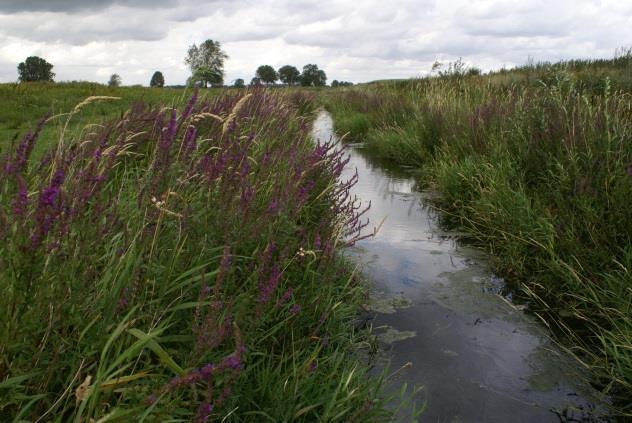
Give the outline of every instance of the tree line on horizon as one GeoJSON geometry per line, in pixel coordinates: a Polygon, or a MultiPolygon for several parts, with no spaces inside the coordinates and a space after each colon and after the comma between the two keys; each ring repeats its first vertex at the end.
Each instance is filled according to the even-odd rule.
{"type": "MultiPolygon", "coordinates": [[[[187,86],[214,87],[224,86],[224,63],[229,57],[222,49],[220,42],[208,39],[199,45],[195,43],[188,48],[184,62],[190,67],[191,75],[187,80],[187,86]]],[[[327,76],[324,70],[320,69],[317,64],[305,64],[302,71],[291,65],[285,65],[276,70],[271,65],[263,65],[259,66],[250,82],[249,86],[274,86],[279,81],[286,86],[310,86],[319,87],[326,86],[327,76]]],[[[20,82],[26,82],[43,81],[54,82],[55,73],[52,72],[53,65],[41,57],[30,56],[18,65],[18,77],[20,82]]],[[[159,71],[155,71],[151,78],[149,87],[165,87],[165,76],[159,71]]],[[[123,80],[119,74],[113,73],[106,84],[111,87],[121,86],[123,80]]],[[[244,79],[238,78],[233,81],[232,87],[239,88],[246,86],[244,79]]],[[[331,87],[354,85],[352,83],[334,80],[331,87]]]]}

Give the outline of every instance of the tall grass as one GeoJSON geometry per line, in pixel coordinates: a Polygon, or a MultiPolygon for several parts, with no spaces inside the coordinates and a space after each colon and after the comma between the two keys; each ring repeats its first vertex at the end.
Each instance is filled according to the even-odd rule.
{"type": "MultiPolygon", "coordinates": [[[[345,162],[343,153],[330,143],[315,145],[309,135],[313,96],[303,93],[282,94],[258,90],[200,101],[195,93],[182,107],[136,105],[115,120],[87,127],[73,138],[63,132],[39,159],[32,156],[41,129],[53,123],[47,115],[0,159],[0,421],[193,421],[382,421],[389,416],[379,392],[382,378],[369,378],[355,351],[366,336],[353,330],[357,307],[364,295],[363,286],[335,252],[362,227],[361,212],[347,195],[353,181],[338,180],[345,162]]],[[[90,98],[62,119],[74,119],[108,98],[90,98]]]]}
{"type": "Polygon", "coordinates": [[[350,132],[350,139],[365,141],[370,152],[399,163],[418,166],[424,169],[424,183],[442,193],[438,204],[446,223],[463,227],[495,257],[494,266],[531,301],[531,310],[552,327],[587,368],[592,369],[601,388],[616,399],[622,413],[632,415],[632,99],[627,80],[632,69],[632,54],[612,60],[597,63],[604,74],[589,74],[596,64],[578,62],[528,68],[509,72],[480,76],[447,75],[443,77],[371,85],[331,95],[325,99],[340,132],[350,132]]]}

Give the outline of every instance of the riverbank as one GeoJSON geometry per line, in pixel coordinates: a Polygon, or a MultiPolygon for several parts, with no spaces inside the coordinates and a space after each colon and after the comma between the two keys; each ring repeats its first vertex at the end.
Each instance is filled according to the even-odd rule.
{"type": "MultiPolygon", "coordinates": [[[[482,422],[559,422],[562,416],[571,421],[607,422],[607,411],[600,405],[603,399],[586,381],[586,372],[567,354],[552,342],[545,328],[532,316],[527,315],[505,297],[502,280],[488,270],[486,253],[459,242],[460,235],[440,227],[434,209],[424,206],[434,193],[419,191],[414,169],[375,159],[363,144],[346,145],[350,158],[343,175],[348,178],[357,174],[358,181],[350,193],[371,206],[365,217],[380,229],[375,236],[360,240],[344,253],[349,260],[358,263],[363,274],[371,284],[371,296],[367,308],[379,347],[375,354],[376,371],[386,364],[397,370],[397,386],[423,387],[415,399],[415,405],[424,411],[418,421],[477,423],[482,422]]],[[[322,140],[334,136],[331,115],[323,112],[313,124],[322,140]]],[[[414,422],[412,408],[398,413],[396,422],[414,422]]]]}
{"type": "MultiPolygon", "coordinates": [[[[42,121],[0,154],[0,287],[3,293],[0,307],[0,355],[0,420],[95,420],[280,421],[384,421],[391,414],[381,393],[382,378],[368,378],[365,363],[361,363],[356,350],[367,342],[366,333],[354,328],[359,304],[366,299],[365,287],[338,253],[346,233],[358,230],[358,213],[347,195],[352,183],[338,180],[344,166],[343,153],[330,143],[315,144],[310,135],[314,97],[308,93],[255,90],[200,99],[196,94],[179,104],[137,104],[117,118],[67,134],[57,121],[42,121]],[[52,123],[59,132],[38,147],[40,129],[52,123]],[[43,148],[39,158],[31,154],[38,148],[43,148]]],[[[93,97],[69,109],[63,119],[78,119],[92,107],[116,99],[93,97]]]]}
{"type": "Polygon", "coordinates": [[[420,181],[442,194],[436,203],[445,224],[465,230],[475,242],[493,254],[492,267],[507,280],[528,304],[530,312],[540,317],[585,366],[593,371],[595,383],[618,402],[619,414],[632,414],[630,399],[632,388],[632,217],[632,106],[628,84],[632,56],[597,65],[611,72],[598,74],[590,64],[540,67],[486,76],[448,75],[441,77],[370,85],[334,92],[324,98],[340,133],[349,133],[347,140],[364,141],[367,149],[377,156],[422,169],[420,181]]]}

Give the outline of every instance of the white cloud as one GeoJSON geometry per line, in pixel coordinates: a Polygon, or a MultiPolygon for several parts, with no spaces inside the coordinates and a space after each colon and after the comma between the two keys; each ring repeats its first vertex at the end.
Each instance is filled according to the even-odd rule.
{"type": "Polygon", "coordinates": [[[316,63],[327,72],[329,79],[364,81],[373,79],[414,77],[427,72],[434,60],[453,60],[462,56],[465,62],[489,69],[525,63],[527,59],[546,60],[612,56],[614,50],[632,40],[632,3],[613,0],[560,0],[553,3],[543,0],[392,0],[388,2],[369,0],[354,3],[338,0],[209,0],[205,1],[183,0],[101,0],[97,1],[53,0],[45,2],[33,0],[0,1],[0,82],[14,81],[17,77],[16,65],[30,55],[40,55],[52,63],[58,80],[84,79],[106,82],[112,72],[120,74],[125,84],[146,83],[154,70],[162,70],[168,84],[183,83],[189,74],[183,62],[188,45],[210,38],[221,41],[230,58],[226,64],[226,82],[240,77],[248,81],[261,63],[277,67],[290,63],[300,68],[307,63],[316,63]]]}

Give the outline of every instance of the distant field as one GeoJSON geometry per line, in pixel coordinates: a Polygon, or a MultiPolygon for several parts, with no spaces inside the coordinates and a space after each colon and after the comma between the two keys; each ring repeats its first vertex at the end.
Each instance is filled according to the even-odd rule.
{"type": "MultiPolygon", "coordinates": [[[[6,151],[10,144],[36,125],[38,120],[48,112],[54,115],[68,112],[89,96],[105,96],[120,97],[120,100],[95,102],[82,109],[81,113],[73,116],[69,126],[71,132],[88,124],[98,123],[118,116],[130,108],[132,104],[136,103],[181,105],[191,94],[191,89],[152,88],[138,87],[121,87],[113,88],[93,83],[30,83],[26,84],[0,84],[0,142],[0,151],[6,151]]],[[[47,125],[39,140],[40,147],[47,144],[54,138],[58,138],[61,125],[65,123],[66,116],[61,116],[55,120],[57,124],[47,125]]],[[[203,97],[215,95],[223,90],[207,90],[203,97]]]]}

